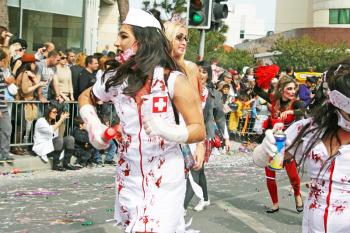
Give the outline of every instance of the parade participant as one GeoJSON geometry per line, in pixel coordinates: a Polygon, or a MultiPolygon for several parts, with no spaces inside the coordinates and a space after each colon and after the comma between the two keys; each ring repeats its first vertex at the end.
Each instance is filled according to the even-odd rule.
{"type": "MultiPolygon", "coordinates": [[[[325,74],[323,83],[330,88],[325,90],[322,103],[312,111],[310,118],[296,122],[289,127],[285,132],[287,138],[286,142],[291,145],[286,147],[285,158],[294,158],[302,166],[307,165],[308,174],[311,180],[309,187],[309,193],[308,197],[305,201],[305,206],[302,229],[302,233],[313,232],[325,232],[344,233],[349,232],[350,226],[349,215],[350,217],[350,197],[348,194],[350,190],[349,176],[350,134],[350,58],[331,66],[325,74]]],[[[266,136],[262,144],[255,149],[254,158],[255,162],[261,166],[266,165],[269,158],[276,150],[275,142],[271,130],[266,132],[266,136]]]]}
{"type": "MultiPolygon", "coordinates": [[[[294,79],[286,75],[282,75],[279,80],[275,90],[270,95],[264,91],[257,85],[255,86],[254,91],[262,98],[271,104],[271,115],[267,122],[267,127],[265,124],[265,128],[272,128],[276,122],[283,122],[286,129],[291,124],[299,117],[303,116],[304,112],[302,102],[295,99],[297,84],[294,79]]],[[[285,161],[284,166],[294,191],[294,195],[296,204],[296,209],[299,213],[303,211],[303,206],[300,191],[300,179],[297,173],[296,163],[294,159],[285,161]]],[[[278,211],[279,209],[277,186],[275,178],[276,176],[276,172],[266,167],[265,168],[267,187],[273,203],[272,207],[266,210],[267,213],[273,213],[278,211]]],[[[258,79],[256,83],[260,83],[258,79]]]]}
{"type": "MultiPolygon", "coordinates": [[[[221,93],[214,88],[214,84],[212,82],[212,74],[211,65],[204,61],[198,62],[198,64],[201,77],[202,81],[202,99],[204,100],[202,103],[203,113],[207,136],[206,142],[203,143],[207,145],[206,154],[209,156],[211,152],[210,142],[215,139],[215,133],[216,126],[224,134],[226,149],[229,150],[231,145],[229,139],[228,133],[226,127],[225,114],[223,110],[223,104],[221,99],[222,97],[221,93]]],[[[206,178],[204,171],[204,164],[199,171],[191,170],[191,172],[193,179],[202,189],[203,193],[203,197],[200,197],[200,201],[193,209],[197,211],[202,211],[205,207],[210,205],[210,201],[208,197],[208,194],[206,178]]],[[[194,194],[191,184],[187,179],[187,185],[186,194],[184,206],[186,210],[194,194]]],[[[208,162],[208,158],[206,158],[206,162],[208,162]]]]}
{"type": "MultiPolygon", "coordinates": [[[[83,92],[79,98],[80,114],[86,125],[92,145],[100,150],[109,147],[109,142],[104,140],[102,136],[106,128],[99,119],[93,106],[94,101],[112,101],[120,118],[120,126],[123,137],[120,147],[116,178],[116,204],[115,215],[117,222],[122,224],[126,232],[184,232],[183,205],[185,194],[185,187],[184,160],[178,143],[192,143],[202,141],[205,137],[205,130],[202,116],[198,108],[192,107],[198,105],[189,81],[180,71],[180,66],[171,56],[171,51],[169,43],[161,29],[160,23],[149,13],[138,9],[131,9],[122,25],[115,45],[119,51],[118,59],[122,64],[115,70],[107,71],[100,81],[96,82],[94,86],[83,92]],[[177,110],[187,125],[177,125],[175,119],[177,110]]],[[[200,168],[201,164],[197,162],[196,167],[200,168]]]]}
{"type": "Polygon", "coordinates": [[[186,53],[187,45],[188,41],[188,30],[185,24],[182,22],[180,17],[176,16],[172,18],[172,20],[164,24],[165,33],[172,46],[172,56],[183,69],[190,81],[194,89],[200,94],[201,86],[201,81],[200,76],[197,65],[190,61],[185,60],[184,57],[186,53]]]}

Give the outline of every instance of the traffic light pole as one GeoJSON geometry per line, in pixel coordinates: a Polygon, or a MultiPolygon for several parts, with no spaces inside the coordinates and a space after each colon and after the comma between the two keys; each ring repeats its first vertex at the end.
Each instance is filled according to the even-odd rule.
{"type": "Polygon", "coordinates": [[[199,50],[198,61],[202,61],[204,58],[205,41],[205,29],[201,29],[200,42],[199,46],[199,50]]]}

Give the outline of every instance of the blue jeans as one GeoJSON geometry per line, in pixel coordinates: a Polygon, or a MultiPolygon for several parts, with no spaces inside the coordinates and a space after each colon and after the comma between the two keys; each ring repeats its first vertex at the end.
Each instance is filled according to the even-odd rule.
{"type": "Polygon", "coordinates": [[[113,142],[115,141],[110,141],[110,147],[108,148],[107,155],[105,161],[111,161],[113,160],[116,153],[117,147],[115,143],[113,142]]]}
{"type": "MultiPolygon", "coordinates": [[[[107,150],[107,155],[105,161],[112,161],[114,158],[114,156],[116,153],[117,146],[115,145],[114,141],[110,141],[110,145],[108,149],[107,150]]],[[[96,150],[94,147],[93,152],[93,161],[96,163],[102,163],[102,155],[101,155],[99,150],[96,150]]]]}

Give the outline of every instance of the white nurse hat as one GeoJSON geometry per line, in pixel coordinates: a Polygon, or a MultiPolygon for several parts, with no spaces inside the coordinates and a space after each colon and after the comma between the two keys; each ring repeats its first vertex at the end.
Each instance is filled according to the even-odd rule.
{"type": "Polygon", "coordinates": [[[153,27],[157,28],[161,30],[161,26],[158,20],[150,13],[143,10],[134,8],[130,8],[125,20],[124,20],[123,24],[125,24],[142,27],[142,28],[149,27],[153,27]]]}

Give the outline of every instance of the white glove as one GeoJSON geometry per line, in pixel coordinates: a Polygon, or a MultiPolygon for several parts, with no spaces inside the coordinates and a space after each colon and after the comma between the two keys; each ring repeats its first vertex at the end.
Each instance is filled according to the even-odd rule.
{"type": "Polygon", "coordinates": [[[144,96],[142,101],[144,101],[142,106],[143,112],[143,125],[146,133],[151,136],[159,136],[170,142],[185,143],[187,142],[189,133],[186,126],[182,126],[174,124],[170,124],[160,117],[156,113],[152,113],[152,97],[148,96],[144,96]]]}
{"type": "Polygon", "coordinates": [[[151,136],[159,136],[163,138],[168,141],[173,142],[182,143],[186,143],[188,139],[188,131],[186,127],[184,126],[177,125],[168,123],[163,119],[159,117],[150,115],[152,116],[150,116],[144,117],[143,121],[143,125],[146,133],[151,136]]]}
{"type": "Polygon", "coordinates": [[[79,112],[81,117],[86,124],[86,129],[88,133],[90,142],[96,149],[100,150],[107,149],[109,146],[109,141],[104,140],[103,137],[104,133],[107,128],[107,126],[103,125],[98,117],[94,107],[93,106],[88,104],[81,107],[79,112]]]}
{"type": "Polygon", "coordinates": [[[277,152],[276,141],[274,137],[274,132],[275,132],[280,129],[283,129],[283,123],[277,123],[278,124],[275,124],[273,130],[269,129],[265,131],[265,136],[261,144],[256,147],[253,152],[253,159],[254,163],[259,167],[263,167],[262,168],[267,166],[270,160],[274,155],[277,152]]]}

